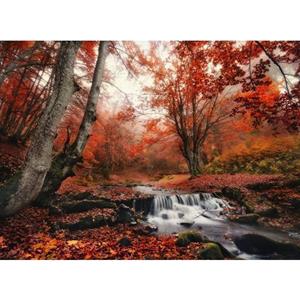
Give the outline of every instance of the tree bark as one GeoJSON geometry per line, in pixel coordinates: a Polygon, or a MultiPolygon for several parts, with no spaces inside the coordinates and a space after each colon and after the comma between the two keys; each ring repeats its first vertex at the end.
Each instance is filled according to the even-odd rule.
{"type": "Polygon", "coordinates": [[[61,42],[58,59],[55,69],[55,81],[53,91],[46,108],[35,131],[27,157],[25,167],[22,173],[13,178],[4,186],[0,190],[0,217],[12,215],[35,200],[42,189],[45,177],[51,165],[53,142],[55,138],[58,125],[64,113],[74,91],[74,82],[73,78],[74,72],[74,64],[77,52],[81,42],[61,42]]]}
{"type": "Polygon", "coordinates": [[[96,119],[96,108],[100,93],[100,89],[103,78],[105,62],[108,52],[108,41],[101,41],[99,45],[98,54],[91,87],[84,115],[76,140],[71,146],[67,147],[65,151],[57,155],[54,159],[48,172],[41,192],[36,202],[37,205],[42,206],[48,206],[51,200],[50,198],[59,188],[62,182],[67,178],[74,175],[73,170],[74,166],[83,158],[81,156],[87,142],[92,126],[96,119]]]}

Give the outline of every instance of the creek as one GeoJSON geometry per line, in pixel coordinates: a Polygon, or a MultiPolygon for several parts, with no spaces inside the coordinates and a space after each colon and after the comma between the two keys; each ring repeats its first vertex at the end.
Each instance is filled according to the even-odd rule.
{"type": "Polygon", "coordinates": [[[198,230],[209,239],[220,243],[228,250],[239,258],[248,259],[266,259],[269,257],[258,255],[252,255],[244,253],[238,249],[233,240],[237,237],[247,234],[258,234],[277,241],[284,242],[300,243],[300,235],[290,232],[286,232],[268,228],[260,225],[245,225],[229,221],[225,214],[230,213],[230,206],[227,201],[209,193],[194,193],[190,194],[178,192],[156,189],[150,186],[137,186],[134,190],[153,196],[152,200],[141,204],[135,203],[135,210],[145,215],[148,222],[157,226],[158,230],[157,234],[172,234],[187,230],[198,230]]]}

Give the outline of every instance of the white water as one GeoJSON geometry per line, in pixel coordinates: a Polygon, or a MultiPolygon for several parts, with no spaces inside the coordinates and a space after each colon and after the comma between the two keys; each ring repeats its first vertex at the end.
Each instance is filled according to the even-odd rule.
{"type": "Polygon", "coordinates": [[[149,221],[160,227],[168,227],[168,225],[173,225],[184,223],[190,223],[191,225],[196,222],[198,223],[211,223],[211,220],[224,220],[223,211],[228,209],[229,207],[228,203],[221,199],[213,197],[211,194],[205,193],[199,194],[187,194],[165,195],[155,195],[152,205],[150,213],[148,217],[149,221]]]}
{"type": "Polygon", "coordinates": [[[147,220],[158,227],[158,234],[168,234],[175,233],[186,230],[186,224],[195,229],[200,229],[202,233],[210,239],[218,242],[225,246],[228,250],[242,258],[251,259],[256,259],[261,257],[242,253],[238,250],[232,240],[233,236],[238,236],[249,233],[255,233],[263,235],[273,239],[284,241],[295,241],[300,239],[300,237],[292,237],[287,233],[276,230],[267,229],[257,225],[246,225],[234,223],[227,220],[226,213],[230,207],[228,203],[224,200],[213,196],[213,194],[204,193],[190,194],[183,194],[167,191],[155,189],[151,187],[139,186],[134,189],[140,192],[154,195],[149,212],[147,216],[147,220]]]}

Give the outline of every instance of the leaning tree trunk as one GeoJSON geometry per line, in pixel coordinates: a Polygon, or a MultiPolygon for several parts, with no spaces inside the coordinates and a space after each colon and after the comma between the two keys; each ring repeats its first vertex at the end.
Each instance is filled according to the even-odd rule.
{"type": "Polygon", "coordinates": [[[74,82],[73,78],[74,72],[74,64],[77,52],[81,42],[62,42],[59,52],[58,60],[55,69],[55,79],[53,91],[46,108],[35,131],[27,157],[25,167],[22,173],[13,178],[5,185],[0,189],[0,216],[8,216],[13,214],[32,202],[36,199],[42,188],[45,177],[50,167],[52,158],[52,152],[53,142],[55,138],[58,125],[64,113],[74,91],[74,82]]]}
{"type": "Polygon", "coordinates": [[[108,42],[102,41],[99,45],[97,60],[93,76],[92,84],[88,98],[84,116],[76,139],[74,143],[65,149],[65,151],[57,155],[53,160],[50,168],[47,174],[42,190],[36,202],[37,205],[42,206],[48,206],[52,196],[59,188],[62,182],[67,178],[74,175],[73,170],[74,166],[82,159],[82,154],[88,139],[92,125],[96,119],[96,106],[99,98],[101,85],[103,78],[105,62],[108,51],[108,42]]]}

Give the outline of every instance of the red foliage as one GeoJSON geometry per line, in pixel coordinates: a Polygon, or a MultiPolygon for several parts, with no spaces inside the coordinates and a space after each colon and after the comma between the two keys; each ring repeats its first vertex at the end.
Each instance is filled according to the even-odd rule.
{"type": "Polygon", "coordinates": [[[49,232],[49,224],[58,220],[57,217],[50,217],[45,209],[30,208],[13,217],[0,222],[1,231],[0,242],[0,259],[196,259],[196,253],[197,249],[201,248],[201,244],[196,243],[192,243],[187,247],[180,248],[175,245],[175,236],[151,236],[139,235],[134,228],[123,225],[111,227],[106,226],[101,228],[75,232],[61,231],[54,233],[49,232]],[[122,246],[118,241],[126,236],[131,242],[130,246],[122,246]]]}

